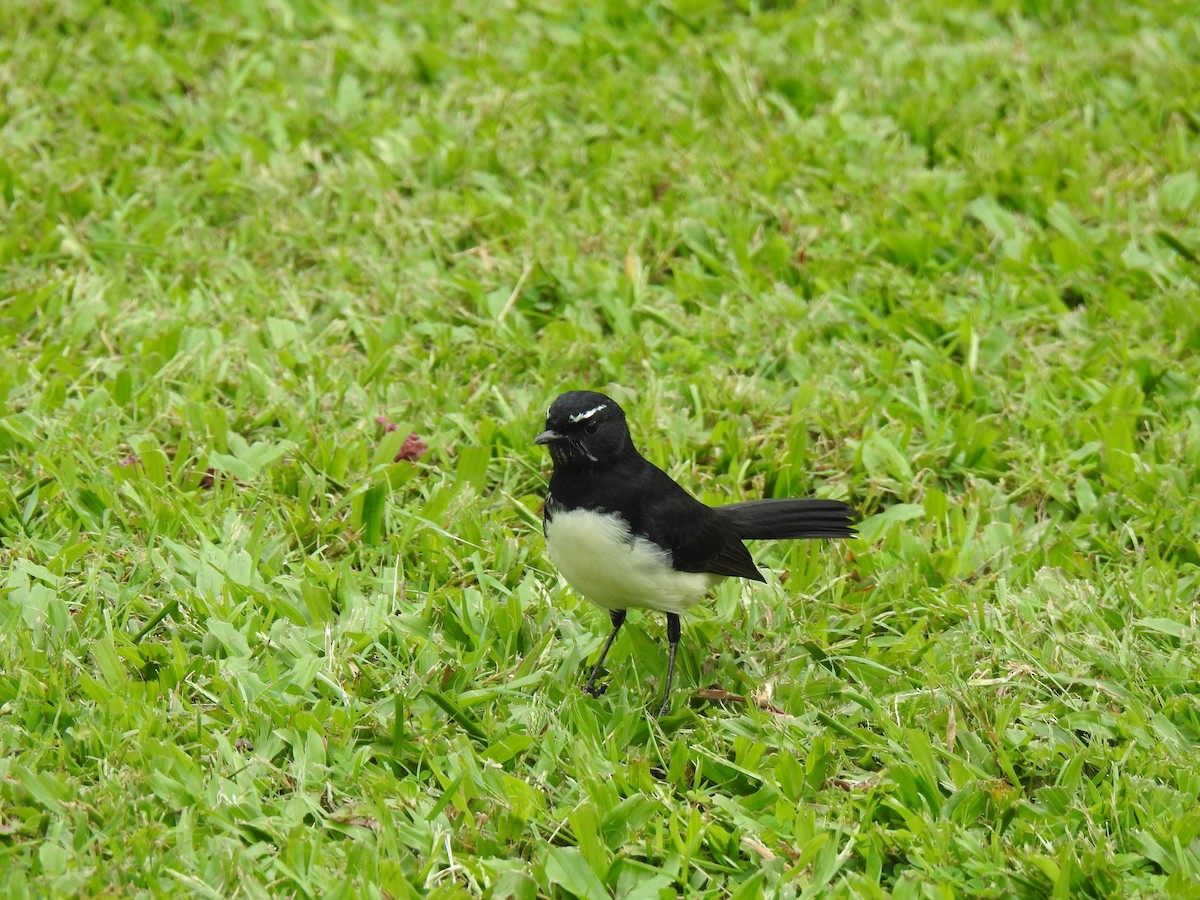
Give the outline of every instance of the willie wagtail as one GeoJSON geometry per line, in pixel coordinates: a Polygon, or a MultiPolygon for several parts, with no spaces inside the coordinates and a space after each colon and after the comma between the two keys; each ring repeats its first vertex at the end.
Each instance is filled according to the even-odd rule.
{"type": "Polygon", "coordinates": [[[622,408],[605,394],[575,390],[558,396],[548,410],[545,429],[534,442],[547,445],[554,465],[544,508],[544,529],[549,555],[568,582],[589,601],[609,611],[613,628],[583,690],[597,697],[604,690],[595,686],[603,662],[631,607],[655,610],[666,613],[669,656],[660,715],[666,714],[681,628],[679,615],[705,595],[712,586],[728,575],[765,582],[744,544],[743,539],[838,538],[854,536],[855,510],[840,501],[812,499],[772,499],[743,502],[712,508],[698,501],[660,469],[642,457],[633,444],[622,408]]]}

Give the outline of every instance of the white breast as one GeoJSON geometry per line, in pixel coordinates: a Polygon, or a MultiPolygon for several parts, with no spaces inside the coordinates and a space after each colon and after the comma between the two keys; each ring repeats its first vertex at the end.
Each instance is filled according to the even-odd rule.
{"type": "Polygon", "coordinates": [[[549,556],[571,586],[590,601],[606,609],[647,608],[664,612],[679,613],[698,601],[722,577],[714,574],[677,572],[672,568],[670,554],[645,538],[630,537],[625,521],[617,514],[574,510],[555,514],[545,527],[549,556]]]}

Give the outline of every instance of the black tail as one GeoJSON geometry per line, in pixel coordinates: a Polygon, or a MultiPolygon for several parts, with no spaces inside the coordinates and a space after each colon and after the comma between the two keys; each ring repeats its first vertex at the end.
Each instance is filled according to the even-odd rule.
{"type": "Polygon", "coordinates": [[[734,526],[740,539],[830,538],[854,537],[856,533],[853,523],[858,516],[854,509],[841,501],[814,499],[768,499],[736,503],[716,508],[718,515],[734,526]]]}

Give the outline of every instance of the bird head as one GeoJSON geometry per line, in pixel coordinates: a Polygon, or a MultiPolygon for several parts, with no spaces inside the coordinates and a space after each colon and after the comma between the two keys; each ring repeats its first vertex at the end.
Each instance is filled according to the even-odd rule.
{"type": "Polygon", "coordinates": [[[547,413],[545,430],[535,438],[534,443],[547,445],[555,467],[572,468],[597,468],[610,464],[633,449],[624,413],[620,406],[607,395],[591,391],[571,391],[557,396],[547,413]]]}

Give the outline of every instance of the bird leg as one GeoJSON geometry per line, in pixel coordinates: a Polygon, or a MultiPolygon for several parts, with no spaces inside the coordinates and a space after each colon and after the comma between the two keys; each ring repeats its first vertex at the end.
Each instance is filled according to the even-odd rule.
{"type": "Polygon", "coordinates": [[[658,712],[659,717],[666,715],[670,711],[669,699],[677,652],[681,634],[681,626],[680,617],[674,613],[666,613],[667,623],[667,633],[669,644],[669,656],[663,696],[661,706],[658,712]]]}
{"type": "Polygon", "coordinates": [[[596,687],[595,682],[600,673],[603,662],[616,637],[618,632],[625,621],[627,614],[627,610],[611,610],[610,615],[613,628],[607,640],[583,690],[594,697],[598,697],[606,691],[606,686],[596,687]]]}

